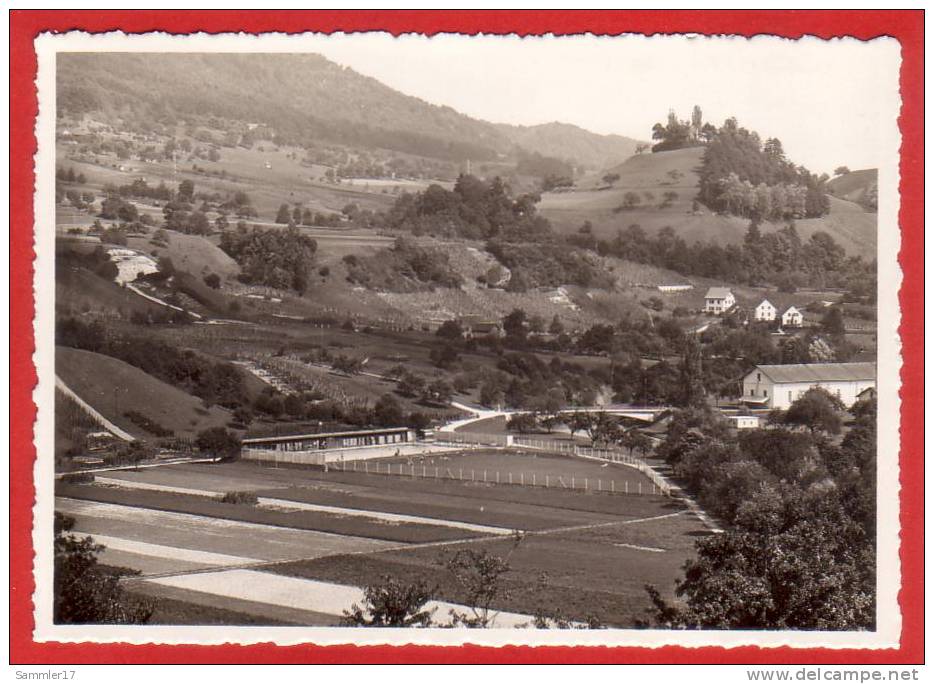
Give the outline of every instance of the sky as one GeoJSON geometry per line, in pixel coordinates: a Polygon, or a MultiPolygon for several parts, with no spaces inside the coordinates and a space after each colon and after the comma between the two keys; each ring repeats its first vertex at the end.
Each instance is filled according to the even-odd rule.
{"type": "Polygon", "coordinates": [[[853,169],[877,167],[894,155],[891,132],[897,113],[899,48],[891,38],[865,42],[850,39],[794,41],[770,37],[753,38],[687,36],[561,37],[527,38],[487,36],[393,36],[370,34],[301,36],[302,49],[319,53],[406,94],[492,122],[531,125],[561,120],[601,134],[613,133],[649,141],[653,123],[664,121],[670,108],[687,120],[695,103],[702,108],[705,120],[718,125],[734,115],[742,126],[782,141],[787,157],[819,174],[843,165],[853,169]]]}

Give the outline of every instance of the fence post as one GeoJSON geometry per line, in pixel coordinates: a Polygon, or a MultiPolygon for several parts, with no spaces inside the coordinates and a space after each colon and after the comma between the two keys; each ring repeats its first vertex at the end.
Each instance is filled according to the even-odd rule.
{"type": "Polygon", "coordinates": [[[365,473],[368,473],[368,462],[366,461],[364,461],[364,467],[365,473]]]}
{"type": "Polygon", "coordinates": [[[522,472],[520,472],[520,483],[523,487],[524,485],[524,473],[522,472]]]}
{"type": "Polygon", "coordinates": [[[463,480],[463,468],[459,469],[459,480],[463,480]]]}
{"type": "Polygon", "coordinates": [[[498,471],[496,471],[496,483],[499,484],[500,482],[500,472],[498,471]]]}
{"type": "Polygon", "coordinates": [[[436,479],[440,479],[439,474],[439,467],[436,467],[435,470],[435,475],[436,479]]]}
{"type": "Polygon", "coordinates": [[[641,480],[638,484],[638,492],[641,496],[642,492],[642,485],[641,480]]]}
{"type": "Polygon", "coordinates": [[[546,485],[545,483],[546,488],[550,487],[550,476],[546,474],[546,485]]]}
{"type": "Polygon", "coordinates": [[[575,487],[575,478],[573,475],[571,479],[572,480],[571,487],[572,491],[575,487]]]}
{"type": "Polygon", "coordinates": [[[611,492],[614,493],[615,493],[615,480],[612,480],[611,483],[611,492]]]}
{"type": "Polygon", "coordinates": [[[511,471],[508,473],[509,479],[508,477],[509,483],[511,486],[513,483],[513,475],[511,471]]]}
{"type": "Polygon", "coordinates": [[[485,468],[483,471],[483,482],[486,483],[487,481],[487,472],[485,468]]]}
{"type": "Polygon", "coordinates": [[[473,468],[471,471],[471,481],[475,481],[475,471],[473,468]]]}
{"type": "Polygon", "coordinates": [[[598,492],[602,491],[602,480],[598,478],[598,492]]]}
{"type": "Polygon", "coordinates": [[[624,484],[625,484],[625,492],[628,496],[628,480],[626,480],[624,484]]]}
{"type": "Polygon", "coordinates": [[[534,471],[532,474],[533,482],[532,480],[532,485],[535,486],[537,485],[536,479],[536,474],[534,471]]]}

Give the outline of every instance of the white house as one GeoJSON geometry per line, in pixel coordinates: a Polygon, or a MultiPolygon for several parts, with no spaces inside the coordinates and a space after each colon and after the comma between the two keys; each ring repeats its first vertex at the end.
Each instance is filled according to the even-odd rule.
{"type": "Polygon", "coordinates": [[[735,297],[729,288],[719,287],[710,287],[705,295],[705,304],[704,311],[709,313],[720,314],[729,311],[736,303],[735,297]]]}
{"type": "Polygon", "coordinates": [[[790,306],[781,316],[781,322],[783,327],[800,327],[803,323],[803,316],[799,310],[794,306],[790,306]]]}
{"type": "Polygon", "coordinates": [[[868,362],[855,363],[836,363],[761,365],[752,370],[743,380],[743,403],[762,408],[775,408],[786,409],[811,388],[820,387],[839,398],[848,407],[856,402],[859,394],[876,385],[876,364],[868,362]]]}
{"type": "Polygon", "coordinates": [[[757,321],[774,321],[777,314],[777,308],[765,298],[754,310],[754,319],[757,321]]]}
{"type": "Polygon", "coordinates": [[[732,415],[727,417],[734,428],[739,430],[744,429],[757,429],[760,425],[760,419],[758,416],[744,415],[732,415]]]}

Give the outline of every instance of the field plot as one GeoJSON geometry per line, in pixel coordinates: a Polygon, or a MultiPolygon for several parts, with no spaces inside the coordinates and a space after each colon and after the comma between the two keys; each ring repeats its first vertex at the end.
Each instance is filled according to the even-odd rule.
{"type": "MultiPolygon", "coordinates": [[[[56,509],[76,518],[75,530],[95,537],[107,547],[102,562],[141,570],[142,576],[128,581],[128,590],[155,601],[157,622],[164,624],[338,624],[343,610],[360,597],[360,588],[390,575],[408,581],[423,577],[435,586],[439,620],[446,618],[451,605],[465,602],[456,584],[441,564],[445,556],[462,548],[483,549],[508,559],[507,594],[494,607],[505,612],[502,626],[519,626],[540,610],[581,621],[594,614],[607,624],[632,625],[648,605],[643,584],[654,583],[667,596],[704,526],[678,502],[659,496],[632,496],[476,482],[290,468],[275,469],[244,463],[190,463],[105,473],[96,485],[58,485],[56,509]],[[222,504],[216,494],[227,491],[254,491],[261,498],[258,506],[222,504]],[[455,526],[463,523],[498,527],[506,533],[488,534],[455,526]],[[391,521],[394,515],[414,517],[423,522],[391,521]],[[302,510],[306,505],[331,511],[302,510]]],[[[452,456],[449,461],[476,469],[505,464],[521,465],[528,472],[641,474],[626,467],[570,458],[478,450],[452,456]]],[[[406,462],[389,459],[405,469],[406,462]]]]}

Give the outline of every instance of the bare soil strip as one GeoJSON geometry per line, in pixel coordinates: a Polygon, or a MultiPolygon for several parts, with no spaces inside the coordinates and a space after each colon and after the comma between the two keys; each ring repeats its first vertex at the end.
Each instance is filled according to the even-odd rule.
{"type": "MultiPolygon", "coordinates": [[[[270,605],[329,615],[340,616],[354,604],[362,604],[364,600],[363,591],[357,587],[241,569],[149,579],[145,581],[158,585],[184,589],[239,600],[256,601],[270,605]]],[[[503,612],[497,614],[493,626],[501,628],[513,628],[523,626],[531,622],[532,616],[503,612]]],[[[425,606],[429,610],[435,610],[438,618],[446,618],[450,609],[467,612],[469,608],[456,604],[432,600],[425,606]]]]}

